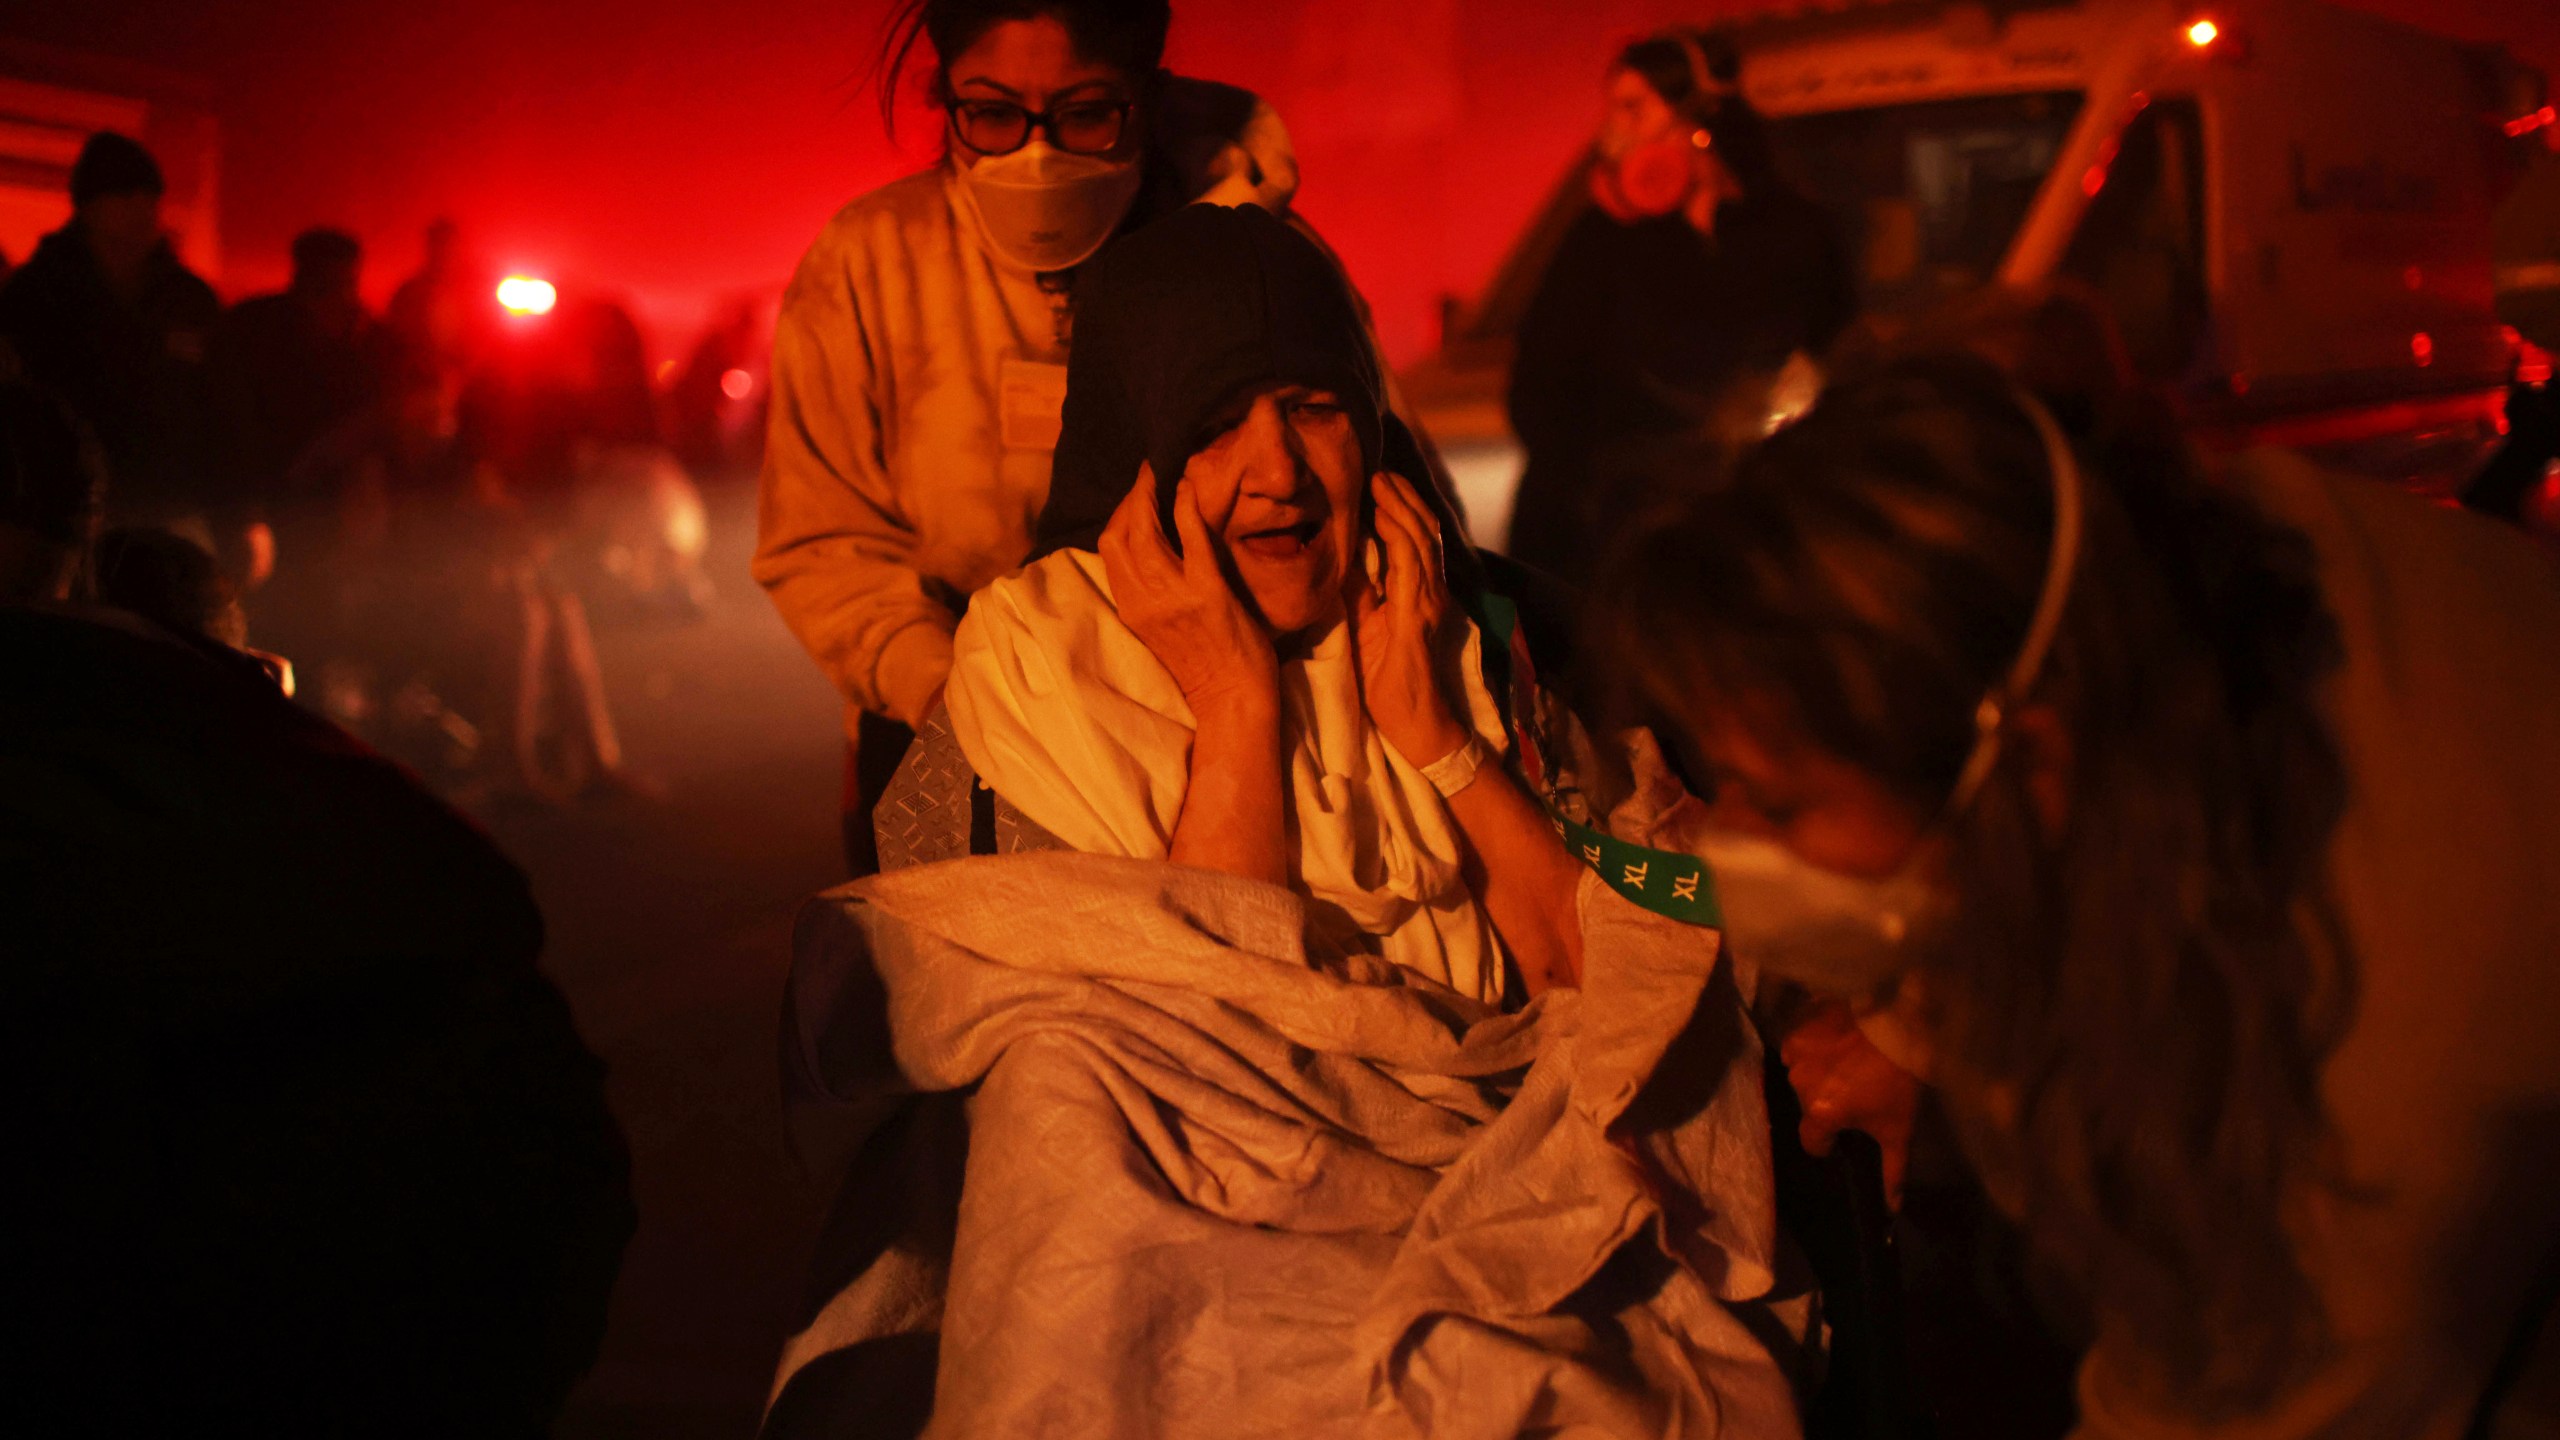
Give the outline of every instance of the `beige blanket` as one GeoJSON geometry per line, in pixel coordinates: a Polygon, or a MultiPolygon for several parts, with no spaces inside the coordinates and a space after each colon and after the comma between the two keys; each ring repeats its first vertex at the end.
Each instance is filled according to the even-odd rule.
{"type": "Polygon", "coordinates": [[[1553,993],[1509,1016],[1371,956],[1320,967],[1306,958],[1304,904],[1287,890],[1158,863],[1055,852],[926,866],[831,891],[805,913],[798,939],[787,1066],[836,1113],[867,1117],[898,1096],[975,1087],[955,1240],[888,1246],[786,1349],[775,1393],[811,1363],[893,1335],[916,1339],[899,1354],[939,1354],[931,1436],[1697,1436],[1797,1434],[1795,1394],[1780,1356],[1806,1319],[1802,1302],[1773,1302],[1776,1244],[1761,1055],[1738,979],[1716,960],[1712,935],[1639,911],[1587,876],[1581,897],[1590,987],[1553,993]]]}

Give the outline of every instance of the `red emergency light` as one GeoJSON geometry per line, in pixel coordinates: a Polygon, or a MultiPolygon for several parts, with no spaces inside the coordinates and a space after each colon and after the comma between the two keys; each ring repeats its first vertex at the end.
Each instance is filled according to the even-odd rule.
{"type": "Polygon", "coordinates": [[[501,281],[496,288],[496,299],[510,314],[536,316],[549,314],[557,304],[557,293],[554,285],[538,278],[512,274],[501,281]]]}
{"type": "Polygon", "coordinates": [[[2179,28],[2180,39],[2198,56],[2218,65],[2246,65],[2252,57],[2252,47],[2246,34],[2210,16],[2197,16],[2179,28]]]}
{"type": "Polygon", "coordinates": [[[2504,122],[2504,133],[2511,138],[2522,138],[2538,129],[2560,123],[2560,111],[2548,104],[2530,113],[2504,122]]]}

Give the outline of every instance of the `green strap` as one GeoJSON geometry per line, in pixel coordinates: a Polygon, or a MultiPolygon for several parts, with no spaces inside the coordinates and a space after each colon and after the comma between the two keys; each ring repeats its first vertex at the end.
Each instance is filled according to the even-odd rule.
{"type": "Polygon", "coordinates": [[[1719,929],[1723,924],[1714,881],[1706,862],[1696,856],[1637,845],[1573,821],[1548,805],[1550,820],[1567,846],[1621,896],[1640,907],[1681,922],[1719,929]]]}
{"type": "MultiPolygon", "coordinates": [[[[1712,874],[1704,861],[1696,856],[1634,844],[1569,818],[1541,788],[1553,780],[1544,758],[1538,754],[1523,717],[1511,715],[1516,758],[1560,839],[1613,890],[1640,908],[1686,923],[1721,929],[1723,922],[1712,874]]],[[[1534,668],[1519,635],[1516,609],[1506,597],[1488,591],[1478,596],[1478,609],[1492,644],[1486,651],[1506,657],[1507,680],[1524,679],[1534,685],[1534,668]]]]}

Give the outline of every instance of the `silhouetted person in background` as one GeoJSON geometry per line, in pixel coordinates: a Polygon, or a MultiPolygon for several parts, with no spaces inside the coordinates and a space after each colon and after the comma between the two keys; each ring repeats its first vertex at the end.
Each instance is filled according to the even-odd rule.
{"type": "Polygon", "coordinates": [[[493,718],[505,735],[517,778],[535,797],[566,803],[601,783],[608,793],[643,788],[622,771],[622,755],[581,589],[592,578],[593,530],[580,504],[588,473],[598,454],[633,435],[654,443],[654,419],[636,326],[618,304],[589,298],[563,299],[550,314],[514,317],[486,349],[459,404],[459,444],[473,466],[473,499],[487,510],[491,571],[510,595],[504,701],[493,718]]]}
{"type": "Polygon", "coordinates": [[[0,494],[0,606],[64,604],[81,595],[89,581],[87,566],[104,507],[105,483],[104,463],[78,420],[53,397],[23,382],[0,380],[0,494]]]}
{"type": "Polygon", "coordinates": [[[425,255],[420,269],[398,287],[385,314],[385,324],[400,347],[448,376],[467,370],[488,340],[493,320],[494,292],[484,271],[467,254],[458,226],[450,218],[438,218],[425,231],[425,255]]]}
{"type": "Polygon", "coordinates": [[[456,778],[478,758],[482,729],[497,711],[503,686],[480,632],[495,596],[490,578],[498,518],[476,492],[472,462],[457,439],[456,386],[422,360],[401,353],[386,369],[380,396],[363,414],[324,437],[305,455],[297,484],[338,497],[344,527],[337,540],[348,647],[307,667],[308,698],[328,714],[426,775],[456,778]]]}
{"type": "Polygon", "coordinates": [[[2560,387],[2547,380],[2532,384],[2520,378],[2511,381],[2504,409],[2507,438],[2459,498],[2466,507],[2532,528],[2538,517],[2529,515],[2553,463],[2560,463],[2560,387]]]}
{"type": "Polygon", "coordinates": [[[93,563],[98,603],[134,614],[185,638],[207,640],[236,650],[246,645],[248,628],[235,586],[223,575],[211,554],[188,538],[154,527],[122,527],[107,532],[97,541],[93,563]]]}
{"type": "Polygon", "coordinates": [[[315,472],[299,463],[320,437],[362,412],[380,382],[381,342],[359,296],[361,248],[352,235],[315,228],[293,241],[293,278],[287,291],[245,299],[226,316],[214,346],[212,365],[219,400],[228,483],[223,519],[268,527],[274,553],[274,581],[252,599],[260,632],[300,661],[315,663],[345,645],[339,566],[340,496],[306,483],[315,472]]]}
{"type": "MultiPolygon", "coordinates": [[[[363,253],[355,237],[336,230],[312,228],[297,236],[292,246],[293,274],[288,290],[246,299],[232,309],[217,333],[213,363],[224,406],[230,464],[240,500],[284,530],[299,529],[295,513],[310,498],[292,494],[287,483],[297,463],[316,438],[364,409],[378,386],[379,344],[359,294],[363,253]]],[[[280,563],[296,563],[290,548],[281,548],[280,563]]]]}
{"type": "Polygon", "coordinates": [[[758,357],[756,348],[761,328],[758,308],[754,301],[740,301],[705,331],[667,392],[670,440],[678,457],[695,475],[709,478],[726,468],[734,458],[728,417],[745,396],[728,394],[731,373],[745,374],[758,357]]]}
{"type": "Polygon", "coordinates": [[[95,433],[115,480],[114,505],[121,520],[203,519],[213,498],[206,357],[222,308],[212,289],[180,261],[161,230],[160,206],[166,183],[148,150],[126,136],[100,131],[85,143],[69,179],[74,218],[41,241],[35,253],[0,288],[0,340],[13,352],[24,376],[61,396],[95,433]]]}
{"type": "Polygon", "coordinates": [[[219,662],[253,670],[290,697],[295,693],[295,671],[287,657],[249,647],[249,622],[237,588],[209,550],[186,536],[156,526],[128,526],[110,530],[99,537],[91,566],[98,603],[142,618],[204,650],[219,662]]]}
{"type": "Polygon", "coordinates": [[[1780,177],[1765,122],[1739,94],[1737,56],[1714,35],[1673,29],[1629,45],[1610,72],[1607,110],[1593,161],[1593,204],[1566,232],[1520,324],[1508,399],[1510,419],[1528,454],[1505,549],[1513,557],[1576,585],[1585,583],[1612,539],[1652,498],[1640,477],[1658,471],[1643,462],[1657,447],[1757,433],[1771,387],[1792,356],[1819,354],[1855,313],[1853,280],[1828,217],[1780,177]]]}
{"type": "Polygon", "coordinates": [[[541,1436],[597,1350],[608,1293],[632,1224],[626,1151],[603,1101],[601,1067],[579,1040],[560,994],[536,969],[544,931],[524,878],[480,832],[391,765],[209,647],[116,611],[68,604],[101,468],[66,412],[26,386],[0,387],[0,554],[49,560],[53,583],[16,586],[0,624],[0,916],[7,916],[0,994],[0,1239],[18,1328],[0,1360],[0,1434],[541,1436]]]}

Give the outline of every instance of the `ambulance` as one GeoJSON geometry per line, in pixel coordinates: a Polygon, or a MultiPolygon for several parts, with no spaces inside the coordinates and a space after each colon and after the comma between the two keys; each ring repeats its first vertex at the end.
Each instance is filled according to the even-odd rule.
{"type": "MultiPolygon", "coordinates": [[[[2439,494],[2457,489],[2497,440],[2506,384],[2528,349],[2499,317],[2492,213],[2560,137],[2541,76],[2502,53],[2310,0],[2089,0],[2059,5],[1893,4],[1747,22],[1733,29],[1746,96],[1770,119],[1784,170],[1838,225],[1867,313],[1903,315],[1990,282],[2032,285],[2065,278],[2090,288],[2114,314],[2139,369],[2179,396],[2209,449],[2273,443],[2439,494]]],[[[1520,457],[1500,418],[1510,336],[1561,233],[1587,202],[1588,157],[1566,175],[1476,302],[1450,306],[1442,348],[1401,380],[1446,454],[1481,538],[1497,542],[1520,457]]],[[[2542,273],[2510,261],[2510,279],[2542,273]]]]}

